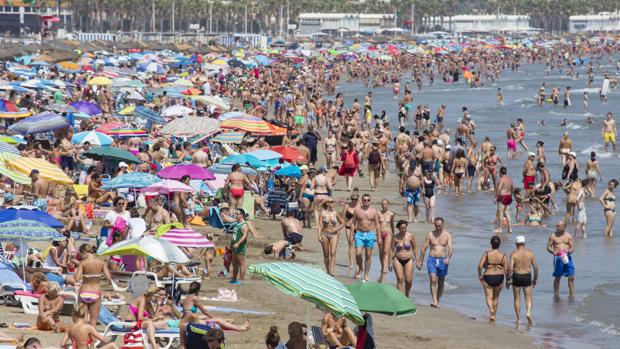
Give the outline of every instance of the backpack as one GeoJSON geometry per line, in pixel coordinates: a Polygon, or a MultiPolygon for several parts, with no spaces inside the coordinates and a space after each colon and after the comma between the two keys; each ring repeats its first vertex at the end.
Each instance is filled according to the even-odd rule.
{"type": "Polygon", "coordinates": [[[348,169],[355,168],[355,162],[354,158],[355,152],[351,152],[347,151],[346,153],[345,151],[344,167],[348,169]]]}

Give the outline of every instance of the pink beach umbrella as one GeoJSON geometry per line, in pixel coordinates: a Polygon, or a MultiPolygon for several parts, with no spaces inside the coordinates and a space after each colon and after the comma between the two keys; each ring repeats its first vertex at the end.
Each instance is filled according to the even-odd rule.
{"type": "Polygon", "coordinates": [[[175,180],[165,179],[142,189],[143,192],[156,193],[160,193],[167,194],[175,192],[181,192],[190,193],[194,191],[194,189],[188,185],[175,180]]]}
{"type": "Polygon", "coordinates": [[[192,164],[181,164],[172,166],[163,169],[157,173],[157,176],[161,178],[180,180],[183,176],[188,175],[190,179],[201,180],[213,180],[216,178],[212,172],[205,168],[192,164]]]}
{"type": "Polygon", "coordinates": [[[185,228],[173,228],[168,231],[159,237],[160,239],[164,239],[169,241],[179,247],[196,248],[204,248],[215,247],[214,243],[206,238],[201,234],[193,229],[185,228]]]}

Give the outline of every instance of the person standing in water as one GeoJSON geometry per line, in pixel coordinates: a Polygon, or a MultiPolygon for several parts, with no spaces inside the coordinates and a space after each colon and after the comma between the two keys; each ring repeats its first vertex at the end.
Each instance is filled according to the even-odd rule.
{"type": "Polygon", "coordinates": [[[574,297],[574,290],[575,268],[572,256],[574,250],[573,239],[570,233],[566,232],[566,223],[563,221],[559,221],[556,225],[556,231],[550,235],[547,244],[547,251],[554,256],[554,270],[553,274],[554,278],[554,296],[559,298],[560,280],[562,276],[567,277],[568,281],[569,295],[570,299],[574,297]]]}
{"type": "Polygon", "coordinates": [[[599,202],[600,202],[604,209],[604,213],[606,220],[606,226],[604,230],[604,237],[611,237],[613,234],[613,227],[615,220],[616,197],[614,192],[618,185],[618,181],[615,179],[611,179],[608,184],[608,187],[599,198],[599,202]]]}
{"type": "Polygon", "coordinates": [[[603,121],[602,136],[604,141],[605,151],[608,152],[608,144],[611,143],[614,151],[616,150],[616,139],[617,133],[615,121],[612,117],[612,113],[608,111],[607,115],[606,120],[603,121]]]}
{"type": "Polygon", "coordinates": [[[427,262],[427,269],[430,279],[429,284],[432,297],[431,307],[438,308],[444,289],[445,276],[447,276],[449,263],[454,251],[452,245],[452,235],[444,229],[444,219],[440,217],[434,218],[434,225],[435,229],[427,234],[416,265],[419,270],[423,266],[426,249],[430,246],[429,255],[427,262]]]}
{"type": "Polygon", "coordinates": [[[536,285],[538,277],[538,266],[533,252],[525,247],[525,236],[517,236],[515,239],[516,249],[511,253],[506,282],[506,288],[513,286],[514,306],[516,317],[516,324],[520,323],[521,300],[520,295],[522,289],[526,305],[526,316],[528,320],[528,324],[533,325],[532,310],[532,290],[536,285]],[[534,274],[532,278],[532,270],[534,274]]]}
{"type": "Polygon", "coordinates": [[[356,253],[357,271],[355,275],[356,279],[360,277],[362,270],[364,273],[363,282],[368,282],[368,276],[371,266],[372,253],[377,237],[377,232],[381,225],[379,219],[379,215],[376,209],[370,206],[371,199],[369,194],[363,194],[361,206],[357,206],[353,212],[354,213],[350,236],[354,239],[356,253]]]}
{"type": "Polygon", "coordinates": [[[600,169],[599,163],[596,157],[596,152],[590,152],[590,159],[587,160],[585,164],[585,170],[587,179],[589,180],[587,185],[586,190],[590,197],[594,197],[596,190],[596,183],[597,179],[603,181],[600,169]]]}
{"type": "Polygon", "coordinates": [[[512,202],[512,199],[514,187],[512,179],[508,176],[506,167],[501,167],[499,171],[500,177],[496,190],[496,197],[495,201],[497,206],[496,217],[496,232],[501,233],[502,231],[502,222],[505,218],[508,230],[508,233],[512,233],[512,228],[509,207],[512,202]]]}

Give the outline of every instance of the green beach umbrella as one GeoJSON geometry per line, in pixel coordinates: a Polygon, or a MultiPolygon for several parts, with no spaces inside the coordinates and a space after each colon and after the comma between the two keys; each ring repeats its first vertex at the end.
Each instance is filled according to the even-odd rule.
{"type": "Polygon", "coordinates": [[[349,319],[358,324],[364,324],[364,319],[352,295],[342,283],[323,271],[316,268],[301,264],[284,262],[274,262],[272,263],[264,263],[253,265],[248,268],[248,272],[254,274],[262,276],[263,279],[276,287],[283,292],[303,299],[315,304],[319,305],[338,317],[344,316],[349,319]]]}
{"type": "Polygon", "coordinates": [[[365,282],[367,283],[357,282],[359,283],[350,284],[346,286],[352,295],[361,311],[395,316],[412,315],[416,313],[416,308],[415,304],[396,288],[390,285],[376,282],[365,282]]]}
{"type": "Polygon", "coordinates": [[[110,147],[95,147],[83,153],[84,156],[98,160],[106,159],[114,161],[121,161],[138,164],[141,162],[137,157],[130,152],[126,150],[118,148],[110,147]]]}

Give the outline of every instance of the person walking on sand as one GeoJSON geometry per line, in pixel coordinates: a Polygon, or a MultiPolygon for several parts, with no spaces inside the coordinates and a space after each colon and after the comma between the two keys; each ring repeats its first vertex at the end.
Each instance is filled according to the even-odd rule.
{"type": "Polygon", "coordinates": [[[569,295],[570,299],[574,297],[575,268],[572,255],[574,248],[572,235],[566,231],[566,223],[563,221],[559,221],[556,225],[556,231],[550,235],[547,244],[547,251],[554,256],[553,262],[554,268],[553,277],[554,275],[554,296],[559,298],[560,280],[562,276],[567,277],[568,281],[569,295]]]}
{"type": "Polygon", "coordinates": [[[234,227],[231,242],[232,257],[233,273],[231,281],[228,283],[235,285],[241,285],[241,283],[244,279],[246,269],[245,260],[246,249],[249,227],[245,219],[247,218],[247,214],[244,209],[238,208],[236,211],[236,221],[237,223],[234,227]]]}
{"type": "Polygon", "coordinates": [[[417,257],[417,246],[415,236],[407,231],[408,222],[404,220],[399,220],[396,226],[398,232],[394,235],[391,248],[392,248],[393,259],[390,263],[390,269],[393,269],[396,277],[398,290],[402,292],[408,297],[413,284],[413,276],[414,268],[416,265],[415,261],[417,257]]]}
{"type": "Polygon", "coordinates": [[[616,139],[617,133],[615,121],[612,117],[612,113],[608,111],[606,118],[603,122],[602,137],[604,141],[605,150],[607,153],[609,143],[611,143],[614,151],[616,150],[616,139]]]}
{"type": "Polygon", "coordinates": [[[504,284],[504,278],[507,273],[507,269],[508,261],[505,254],[499,250],[501,239],[498,235],[494,235],[490,241],[492,249],[485,251],[480,259],[478,267],[478,272],[479,280],[483,287],[485,295],[486,303],[489,309],[489,322],[494,323],[498,307],[499,297],[501,291],[504,284]]]}
{"type": "Polygon", "coordinates": [[[509,207],[512,202],[512,198],[514,187],[512,179],[508,176],[506,167],[501,167],[499,171],[500,177],[496,190],[496,197],[495,201],[497,206],[496,215],[496,232],[501,233],[502,231],[502,222],[505,218],[508,230],[508,233],[512,233],[512,228],[509,207]]]}
{"type": "Polygon", "coordinates": [[[347,184],[347,190],[351,191],[352,181],[360,161],[358,151],[354,147],[353,141],[348,141],[347,148],[342,150],[340,157],[342,162],[338,172],[339,176],[345,176],[346,186],[347,184]]]}
{"type": "Polygon", "coordinates": [[[431,307],[440,308],[439,303],[443,294],[445,278],[447,276],[449,264],[454,251],[452,245],[452,239],[451,234],[444,229],[444,219],[440,217],[434,218],[434,225],[435,229],[427,234],[416,265],[419,270],[422,267],[426,250],[430,245],[429,255],[427,263],[427,269],[430,279],[429,285],[432,298],[431,307]]]}
{"type": "Polygon", "coordinates": [[[368,276],[371,266],[372,253],[377,237],[377,232],[380,226],[379,215],[376,209],[370,206],[371,198],[369,194],[363,194],[361,206],[357,206],[353,212],[354,215],[350,235],[354,240],[356,252],[357,271],[355,275],[356,279],[360,277],[362,270],[364,273],[363,282],[368,282],[368,276]],[[363,260],[362,254],[364,254],[365,260],[363,260]]]}
{"type": "Polygon", "coordinates": [[[515,239],[516,249],[511,253],[506,282],[506,289],[513,285],[514,307],[516,318],[516,324],[520,323],[521,300],[520,295],[522,289],[526,305],[526,316],[528,320],[528,324],[533,325],[532,310],[532,290],[536,285],[538,277],[538,267],[534,253],[525,247],[525,236],[517,236],[515,239]],[[534,274],[532,279],[532,269],[534,274]]]}

